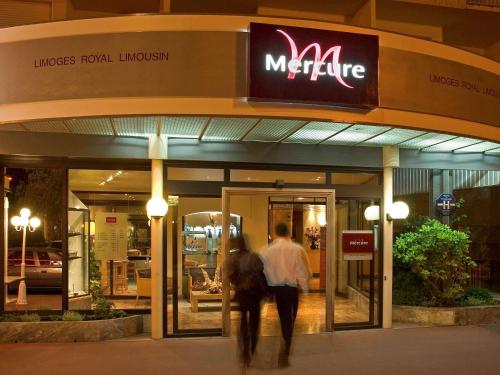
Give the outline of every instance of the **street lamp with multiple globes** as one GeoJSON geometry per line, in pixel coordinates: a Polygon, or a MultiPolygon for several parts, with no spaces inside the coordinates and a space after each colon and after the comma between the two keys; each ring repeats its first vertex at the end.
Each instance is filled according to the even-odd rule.
{"type": "Polygon", "coordinates": [[[20,211],[20,216],[15,216],[11,218],[11,224],[15,227],[16,231],[23,231],[22,248],[21,271],[21,278],[18,289],[17,305],[26,305],[27,303],[26,291],[25,276],[25,264],[26,242],[26,232],[27,228],[30,232],[34,232],[41,224],[40,218],[34,217],[30,218],[32,212],[27,208],[22,208],[20,211]]]}

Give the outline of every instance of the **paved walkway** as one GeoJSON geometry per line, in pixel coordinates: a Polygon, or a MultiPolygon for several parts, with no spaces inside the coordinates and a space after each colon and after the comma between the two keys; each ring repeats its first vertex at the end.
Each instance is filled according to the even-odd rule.
{"type": "MultiPolygon", "coordinates": [[[[464,374],[479,375],[500,374],[500,332],[489,328],[470,326],[466,327],[446,327],[351,331],[328,334],[296,336],[290,368],[278,370],[273,368],[276,360],[279,339],[265,336],[259,345],[257,356],[248,374],[261,374],[265,373],[313,375],[318,374],[361,375],[366,374],[431,375],[464,374]]],[[[240,369],[235,359],[236,345],[234,338],[190,339],[174,339],[159,341],[138,338],[129,340],[92,343],[46,344],[0,344],[0,374],[11,375],[51,374],[94,375],[134,374],[231,375],[240,374],[240,369]]]]}

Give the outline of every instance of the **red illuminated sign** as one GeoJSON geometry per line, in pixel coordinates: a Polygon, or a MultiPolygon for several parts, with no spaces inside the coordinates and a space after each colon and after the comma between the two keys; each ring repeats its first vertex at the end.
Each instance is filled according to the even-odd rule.
{"type": "Polygon", "coordinates": [[[374,107],[378,105],[378,36],[369,35],[264,24],[250,23],[249,70],[249,98],[256,100],[268,100],[362,107],[374,107]]]}
{"type": "Polygon", "coordinates": [[[116,224],[117,222],[117,217],[106,217],[106,223],[111,224],[116,224]]]}
{"type": "Polygon", "coordinates": [[[374,249],[374,235],[372,231],[342,231],[342,249],[344,253],[344,260],[371,260],[373,255],[374,249]]]}

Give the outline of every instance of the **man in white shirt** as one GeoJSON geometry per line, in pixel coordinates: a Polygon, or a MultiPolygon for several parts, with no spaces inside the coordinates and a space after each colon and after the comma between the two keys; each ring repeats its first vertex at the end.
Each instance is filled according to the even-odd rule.
{"type": "Polygon", "coordinates": [[[294,324],[298,308],[298,288],[300,287],[302,291],[307,292],[308,288],[308,281],[310,277],[309,264],[306,252],[300,244],[294,242],[290,239],[290,235],[288,227],[285,223],[278,223],[275,228],[275,239],[266,250],[263,251],[262,255],[264,262],[264,272],[269,286],[275,297],[280,320],[282,333],[285,345],[280,353],[279,362],[280,367],[288,366],[288,358],[290,351],[294,324]]]}

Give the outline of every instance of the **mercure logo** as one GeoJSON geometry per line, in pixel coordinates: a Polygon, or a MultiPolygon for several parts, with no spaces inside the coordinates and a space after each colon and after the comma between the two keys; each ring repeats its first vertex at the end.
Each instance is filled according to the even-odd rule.
{"type": "Polygon", "coordinates": [[[275,71],[288,72],[287,79],[294,80],[297,74],[301,74],[310,75],[310,81],[317,81],[319,77],[328,76],[335,78],[340,84],[348,88],[354,88],[345,82],[343,78],[352,77],[356,79],[364,79],[366,70],[364,66],[359,64],[354,65],[345,63],[340,64],[340,55],[343,47],[339,45],[329,47],[322,55],[322,50],[320,44],[316,42],[307,45],[300,53],[295,42],[291,36],[281,29],[276,29],[278,33],[282,34],[289,44],[290,50],[290,56],[281,55],[276,58],[270,53],[265,55],[265,67],[266,71],[275,71]],[[307,54],[314,58],[306,60],[305,58],[307,54]],[[330,56],[332,60],[327,60],[330,56]],[[313,53],[308,54],[309,50],[313,53]]]}

